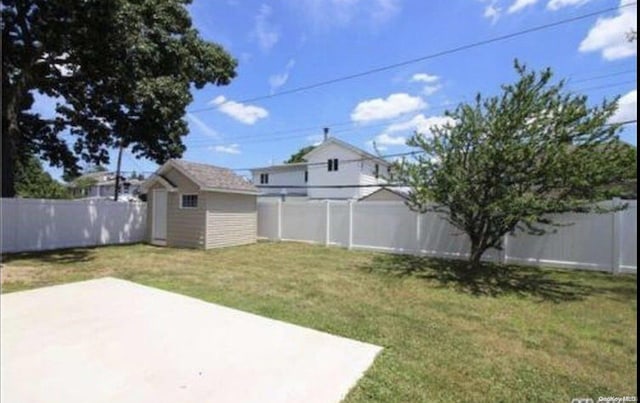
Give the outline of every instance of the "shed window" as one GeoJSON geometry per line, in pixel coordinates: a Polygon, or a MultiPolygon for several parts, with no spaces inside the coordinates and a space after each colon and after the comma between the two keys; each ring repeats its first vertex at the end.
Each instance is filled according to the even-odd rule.
{"type": "Polygon", "coordinates": [[[261,173],[260,176],[260,184],[268,184],[269,182],[269,174],[267,173],[261,173]]]}
{"type": "Polygon", "coordinates": [[[184,194],[182,195],[181,196],[181,208],[197,208],[198,206],[198,195],[196,194],[184,194]]]}
{"type": "Polygon", "coordinates": [[[305,171],[304,174],[304,182],[307,183],[308,181],[308,171],[305,171]]]}
{"type": "Polygon", "coordinates": [[[328,171],[338,171],[339,166],[337,157],[332,159],[328,159],[328,171]]]}
{"type": "Polygon", "coordinates": [[[375,164],[374,171],[375,178],[379,178],[379,164],[375,164]]]}

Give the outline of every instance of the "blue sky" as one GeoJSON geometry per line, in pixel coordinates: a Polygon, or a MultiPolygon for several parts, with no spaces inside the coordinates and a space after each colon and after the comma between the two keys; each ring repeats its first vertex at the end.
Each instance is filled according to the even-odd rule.
{"type": "MultiPolygon", "coordinates": [[[[182,158],[233,168],[244,168],[279,163],[300,148],[319,141],[324,126],[330,127],[332,134],[355,145],[370,150],[372,140],[384,154],[408,151],[403,141],[417,128],[424,130],[442,121],[444,108],[471,99],[478,90],[484,94],[497,93],[500,84],[514,80],[513,59],[517,58],[532,68],[552,67],[558,78],[569,78],[569,88],[587,94],[593,103],[619,95],[624,98],[617,118],[624,120],[636,118],[636,44],[629,44],[623,35],[637,24],[637,8],[633,6],[509,40],[298,93],[251,102],[245,100],[279,92],[423,56],[470,43],[622,4],[619,0],[462,0],[458,1],[352,0],[213,1],[195,0],[189,8],[195,25],[205,39],[221,43],[239,62],[238,75],[230,85],[222,87],[209,86],[193,92],[194,100],[186,117],[191,131],[185,139],[187,150],[182,158]]],[[[149,161],[135,159],[128,151],[123,158],[123,171],[154,171],[158,165],[149,161]]],[[[636,125],[628,125],[622,136],[625,141],[636,144],[636,125]]],[[[46,108],[46,100],[41,99],[36,109],[46,108]]],[[[116,168],[114,152],[110,168],[116,168]]],[[[50,169],[59,178],[59,169],[50,169]]]]}

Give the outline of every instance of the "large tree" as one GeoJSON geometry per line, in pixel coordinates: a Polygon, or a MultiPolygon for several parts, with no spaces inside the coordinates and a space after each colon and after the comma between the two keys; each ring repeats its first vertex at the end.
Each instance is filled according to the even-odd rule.
{"type": "Polygon", "coordinates": [[[314,149],[317,146],[311,145],[300,148],[296,153],[295,153],[290,156],[289,159],[284,162],[285,164],[298,163],[305,162],[304,156],[314,149]]]}
{"type": "Polygon", "coordinates": [[[610,184],[621,183],[630,176],[629,167],[635,165],[634,154],[623,150],[617,137],[620,125],[608,123],[618,107],[615,99],[590,107],[586,96],[566,91],[564,82],[553,82],[550,68],[539,72],[530,71],[516,61],[515,67],[520,79],[513,84],[503,85],[500,96],[482,97],[479,93],[474,102],[460,105],[447,115],[452,120],[448,124],[434,128],[432,134],[416,133],[407,143],[424,151],[413,161],[400,164],[397,170],[398,179],[414,188],[409,203],[415,210],[440,212],[454,226],[466,234],[470,242],[469,266],[478,267],[483,254],[490,248],[500,249],[504,235],[519,229],[540,233],[555,223],[548,218],[551,213],[587,212],[599,209],[594,203],[609,198],[616,191],[610,184]]]}
{"type": "Polygon", "coordinates": [[[16,160],[26,161],[34,154],[54,165],[63,167],[67,174],[78,173],[80,160],[96,164],[109,163],[108,149],[121,146],[130,148],[137,157],[145,157],[160,163],[169,158],[179,157],[185,148],[180,138],[187,133],[187,125],[183,118],[186,106],[192,101],[191,87],[200,88],[209,83],[225,86],[235,75],[236,61],[219,45],[202,40],[193,26],[186,7],[190,0],[55,0],[2,0],[2,197],[9,197],[15,194],[14,169],[16,160]],[[55,118],[45,117],[32,110],[35,91],[44,94],[57,102],[55,118]]]}
{"type": "Polygon", "coordinates": [[[49,173],[45,172],[39,160],[33,156],[25,161],[18,161],[15,178],[16,184],[16,194],[21,197],[26,198],[53,199],[67,199],[71,197],[69,190],[60,183],[51,177],[49,173]]]}

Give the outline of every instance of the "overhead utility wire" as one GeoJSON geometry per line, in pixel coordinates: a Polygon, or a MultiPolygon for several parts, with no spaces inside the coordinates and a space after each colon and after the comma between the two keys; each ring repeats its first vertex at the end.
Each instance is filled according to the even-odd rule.
{"type": "MultiPolygon", "coordinates": [[[[272,94],[266,94],[245,99],[236,102],[246,103],[259,101],[296,93],[366,76],[390,70],[447,55],[452,54],[521,36],[551,28],[586,19],[608,12],[615,11],[628,7],[634,6],[638,2],[630,2],[614,7],[607,8],[550,23],[540,25],[519,31],[478,41],[415,58],[356,73],[297,87],[287,90],[272,94]]],[[[216,106],[191,110],[189,113],[197,113],[218,108],[216,106]]]]}
{"type": "MultiPolygon", "coordinates": [[[[282,136],[266,138],[263,136],[255,136],[231,139],[227,142],[223,143],[203,143],[189,144],[188,147],[192,149],[235,144],[242,145],[285,140],[305,137],[309,137],[309,133],[301,135],[296,134],[287,136],[282,136]],[[237,140],[249,139],[254,141],[237,141],[237,140]]],[[[636,82],[636,80],[629,80],[625,81],[591,87],[581,88],[575,89],[579,91],[590,91],[620,86],[622,85],[636,82]]],[[[383,123],[352,128],[347,128],[331,132],[334,134],[346,133],[350,132],[379,127],[387,126],[391,123],[387,121],[383,123]]],[[[429,109],[432,111],[442,109],[456,105],[454,104],[440,104],[429,109]]]]}
{"type": "MultiPolygon", "coordinates": [[[[352,159],[339,160],[339,164],[343,164],[373,160],[384,160],[387,158],[402,157],[412,155],[416,155],[426,153],[422,150],[415,150],[413,151],[376,156],[371,156],[352,159]]],[[[606,124],[605,126],[619,125],[622,126],[637,123],[637,119],[636,119],[606,124]]],[[[235,168],[229,170],[236,171],[248,171],[254,169],[267,168],[271,167],[253,167],[251,168],[235,168]]],[[[316,162],[304,164],[307,166],[326,166],[327,162],[323,161],[321,162],[316,162]]],[[[278,166],[286,166],[290,164],[281,164],[278,166]]],[[[284,187],[282,186],[277,186],[273,185],[276,187],[284,187]]]]}
{"type": "MultiPolygon", "coordinates": [[[[350,121],[345,121],[330,123],[320,124],[313,126],[301,127],[289,129],[282,129],[270,132],[269,135],[282,134],[289,134],[302,132],[306,132],[305,137],[312,130],[318,130],[321,126],[335,128],[333,127],[347,126],[353,124],[353,121],[349,120],[350,121]]],[[[637,72],[634,68],[629,70],[619,71],[608,74],[594,76],[573,81],[570,77],[567,81],[568,85],[599,80],[605,78],[623,75],[637,72]]],[[[234,137],[234,141],[247,139],[260,138],[264,137],[264,134],[250,134],[248,135],[234,137]]],[[[444,109],[450,106],[455,106],[455,102],[449,102],[432,106],[429,108],[431,111],[435,110],[444,109]]],[[[208,143],[209,139],[201,138],[195,138],[196,143],[192,140],[190,143],[191,146],[195,146],[204,144],[208,146],[211,143],[208,143]]],[[[371,127],[384,126],[386,123],[373,126],[367,126],[367,128],[371,127]]],[[[583,76],[584,74],[577,73],[572,76],[583,76]]],[[[222,144],[212,144],[215,145],[224,145],[222,144]]],[[[601,69],[596,71],[603,71],[601,69]]]]}

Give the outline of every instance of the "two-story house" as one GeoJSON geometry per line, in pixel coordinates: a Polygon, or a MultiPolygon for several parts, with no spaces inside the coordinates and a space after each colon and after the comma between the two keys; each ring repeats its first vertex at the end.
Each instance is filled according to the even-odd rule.
{"type": "MultiPolygon", "coordinates": [[[[112,199],[115,191],[115,172],[108,172],[94,172],[82,175],[71,182],[68,185],[73,197],[87,199],[112,199]]],[[[140,192],[140,187],[143,181],[136,178],[125,178],[121,176],[119,187],[119,201],[133,201],[138,200],[138,196],[140,192]]]]}
{"type": "Polygon", "coordinates": [[[390,166],[389,162],[350,144],[334,137],[328,137],[325,131],[325,140],[304,156],[305,162],[289,164],[274,165],[266,167],[255,168],[251,170],[254,185],[263,192],[265,196],[305,197],[309,199],[359,199],[381,188],[373,185],[384,184],[390,166]]]}

